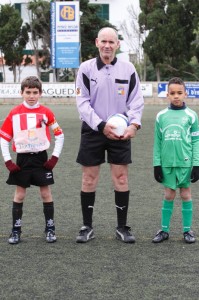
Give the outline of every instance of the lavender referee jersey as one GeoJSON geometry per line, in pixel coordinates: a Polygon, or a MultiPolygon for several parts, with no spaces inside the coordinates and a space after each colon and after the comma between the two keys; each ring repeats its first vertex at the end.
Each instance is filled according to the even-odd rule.
{"type": "Polygon", "coordinates": [[[85,121],[93,130],[98,131],[97,127],[102,121],[106,121],[109,116],[116,113],[121,113],[127,115],[130,123],[135,123],[141,126],[141,118],[144,105],[144,101],[141,90],[139,78],[134,66],[128,62],[121,61],[116,58],[115,57],[111,64],[104,64],[99,57],[82,62],[78,71],[76,83],[76,101],[81,120],[85,121]]]}

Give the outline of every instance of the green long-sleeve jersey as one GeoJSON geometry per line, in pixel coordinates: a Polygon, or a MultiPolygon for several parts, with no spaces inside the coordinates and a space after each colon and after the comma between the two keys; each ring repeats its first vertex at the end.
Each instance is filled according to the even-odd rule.
{"type": "Polygon", "coordinates": [[[154,135],[153,162],[153,166],[172,167],[186,167],[199,166],[199,136],[198,117],[195,111],[192,110],[184,105],[182,109],[173,109],[171,106],[159,112],[156,117],[154,135]]]}

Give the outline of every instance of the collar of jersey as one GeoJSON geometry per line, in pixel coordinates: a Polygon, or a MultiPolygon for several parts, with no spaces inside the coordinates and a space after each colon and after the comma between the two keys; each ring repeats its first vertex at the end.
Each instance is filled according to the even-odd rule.
{"type": "Polygon", "coordinates": [[[34,109],[39,107],[40,105],[38,101],[35,105],[31,106],[25,101],[23,101],[23,105],[27,108],[30,109],[34,109]]]}
{"type": "Polygon", "coordinates": [[[183,106],[179,107],[176,106],[171,103],[169,107],[170,109],[175,110],[182,110],[186,108],[186,106],[185,102],[183,102],[183,106]]]}
{"type": "MultiPolygon", "coordinates": [[[[99,56],[96,58],[97,62],[97,66],[98,70],[102,69],[106,64],[104,64],[99,56]]],[[[110,64],[113,65],[117,62],[117,59],[116,56],[110,64]]]]}

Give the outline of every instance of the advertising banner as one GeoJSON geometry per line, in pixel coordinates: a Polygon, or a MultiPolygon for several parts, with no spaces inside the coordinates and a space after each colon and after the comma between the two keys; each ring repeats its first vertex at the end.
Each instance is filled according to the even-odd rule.
{"type": "Polygon", "coordinates": [[[152,84],[148,83],[141,83],[141,88],[143,96],[144,97],[152,97],[153,93],[153,88],[152,84]]]}
{"type": "MultiPolygon", "coordinates": [[[[199,83],[190,83],[189,82],[185,83],[185,84],[187,95],[190,98],[199,98],[199,83]]],[[[167,87],[168,83],[163,82],[159,82],[161,83],[158,83],[158,97],[163,97],[161,98],[167,97],[167,87]]]]}
{"type": "MultiPolygon", "coordinates": [[[[56,83],[58,84],[43,83],[42,86],[42,97],[75,97],[75,84],[73,83],[56,83]]],[[[20,89],[21,89],[21,85],[19,84],[0,84],[0,98],[21,98],[20,89]]]]}
{"type": "Polygon", "coordinates": [[[51,64],[52,68],[78,68],[80,61],[79,57],[80,49],[80,37],[79,20],[80,16],[79,11],[79,1],[66,1],[64,2],[52,2],[51,5],[51,64]]]}

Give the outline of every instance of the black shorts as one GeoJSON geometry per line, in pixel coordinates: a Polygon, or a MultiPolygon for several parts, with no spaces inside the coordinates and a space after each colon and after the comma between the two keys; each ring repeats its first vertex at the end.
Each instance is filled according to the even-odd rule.
{"type": "Polygon", "coordinates": [[[41,151],[43,152],[33,153],[23,153],[17,154],[16,164],[22,169],[18,172],[10,174],[6,183],[10,185],[15,185],[20,186],[26,188],[32,186],[30,185],[39,186],[45,186],[49,185],[54,184],[53,172],[44,168],[43,166],[44,162],[46,162],[48,158],[47,152],[45,151],[41,151]]]}
{"type": "Polygon", "coordinates": [[[93,130],[83,121],[81,131],[81,136],[80,147],[77,158],[77,162],[84,166],[96,166],[101,164],[105,162],[105,153],[107,150],[107,159],[108,163],[119,165],[125,165],[131,163],[131,140],[124,140],[126,141],[118,140],[113,140],[109,139],[102,133],[93,130]]]}

